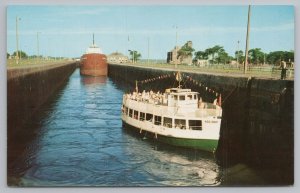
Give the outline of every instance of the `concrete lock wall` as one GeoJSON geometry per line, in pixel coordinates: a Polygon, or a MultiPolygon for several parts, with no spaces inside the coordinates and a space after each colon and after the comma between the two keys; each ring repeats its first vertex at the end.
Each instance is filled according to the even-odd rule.
{"type": "MultiPolygon", "coordinates": [[[[217,92],[222,94],[222,102],[223,114],[219,144],[216,155],[221,165],[228,166],[241,162],[249,164],[253,166],[275,168],[282,172],[282,178],[283,182],[292,183],[294,161],[293,157],[294,153],[294,81],[290,80],[281,80],[226,76],[227,75],[213,75],[188,72],[181,72],[199,82],[204,83],[205,87],[201,87],[194,84],[190,81],[183,83],[188,87],[201,93],[203,100],[212,102],[216,97],[215,93],[210,93],[204,88],[207,87],[217,92]]],[[[164,70],[109,64],[109,76],[113,79],[122,83],[131,85],[130,89],[134,89],[135,84],[135,80],[142,80],[155,77],[166,74],[172,74],[177,73],[174,71],[164,70]]],[[[154,90],[163,88],[174,85],[175,75],[171,79],[161,80],[144,85],[144,88],[149,88],[154,90]]]]}
{"type": "Polygon", "coordinates": [[[60,87],[66,82],[70,75],[76,68],[76,63],[64,63],[66,64],[55,65],[51,65],[40,67],[9,69],[7,71],[7,117],[8,145],[10,145],[10,139],[16,139],[15,136],[21,132],[22,126],[49,98],[53,96],[60,87]]]}

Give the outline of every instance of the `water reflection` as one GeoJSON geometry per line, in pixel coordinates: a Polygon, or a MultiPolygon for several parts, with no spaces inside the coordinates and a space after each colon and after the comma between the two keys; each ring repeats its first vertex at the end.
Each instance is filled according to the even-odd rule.
{"type": "Polygon", "coordinates": [[[219,167],[212,155],[199,151],[177,148],[148,139],[144,139],[127,131],[122,128],[121,115],[120,111],[123,91],[114,84],[110,78],[81,77],[78,70],[70,77],[69,83],[51,107],[45,106],[40,110],[45,113],[42,117],[33,119],[32,122],[39,122],[38,134],[36,139],[27,147],[34,150],[25,152],[22,156],[26,164],[20,162],[15,168],[23,168],[24,173],[20,180],[22,186],[187,186],[220,185],[219,167]]]}
{"type": "Polygon", "coordinates": [[[88,85],[101,84],[105,84],[107,81],[107,76],[96,76],[98,77],[90,76],[81,76],[81,81],[83,84],[84,85],[88,85]]]}

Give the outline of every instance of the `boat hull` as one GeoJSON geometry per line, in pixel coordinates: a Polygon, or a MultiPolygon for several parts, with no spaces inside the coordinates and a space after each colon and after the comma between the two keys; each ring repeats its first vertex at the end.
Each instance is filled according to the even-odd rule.
{"type": "Polygon", "coordinates": [[[133,131],[142,135],[145,135],[145,132],[147,132],[147,137],[150,137],[160,142],[179,147],[189,148],[201,150],[209,152],[215,152],[217,148],[218,144],[218,140],[214,139],[195,139],[183,138],[166,136],[158,134],[156,134],[150,131],[145,131],[131,125],[127,123],[123,120],[123,128],[132,130],[133,131]]]}
{"type": "Polygon", "coordinates": [[[84,54],[81,58],[80,73],[81,75],[96,76],[106,76],[108,71],[107,60],[105,54],[91,53],[89,54],[84,54]]]}

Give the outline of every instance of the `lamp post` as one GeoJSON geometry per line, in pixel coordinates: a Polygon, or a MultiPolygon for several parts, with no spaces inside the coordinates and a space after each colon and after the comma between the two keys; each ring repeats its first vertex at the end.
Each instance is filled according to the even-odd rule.
{"type": "Polygon", "coordinates": [[[132,62],[134,65],[134,57],[135,53],[134,52],[136,51],[132,50],[127,50],[130,52],[132,52],[132,62]]]}
{"type": "Polygon", "coordinates": [[[236,54],[237,60],[237,67],[239,67],[239,45],[240,41],[238,39],[237,44],[237,56],[236,54]]]}
{"type": "Polygon", "coordinates": [[[20,58],[19,49],[19,41],[18,26],[18,22],[20,19],[17,15],[16,20],[16,63],[19,64],[19,56],[20,58]]]}
{"type": "Polygon", "coordinates": [[[135,51],[133,49],[133,65],[135,62],[135,51]]]}
{"type": "Polygon", "coordinates": [[[175,57],[176,55],[175,62],[175,68],[177,68],[178,56],[177,44],[178,38],[178,26],[175,26],[176,32],[176,36],[175,49],[175,54],[176,52],[175,57]]]}
{"type": "Polygon", "coordinates": [[[41,32],[37,32],[37,60],[39,57],[39,33],[41,32]]]}
{"type": "Polygon", "coordinates": [[[149,66],[149,37],[147,38],[148,42],[148,57],[147,62],[149,66]]]}

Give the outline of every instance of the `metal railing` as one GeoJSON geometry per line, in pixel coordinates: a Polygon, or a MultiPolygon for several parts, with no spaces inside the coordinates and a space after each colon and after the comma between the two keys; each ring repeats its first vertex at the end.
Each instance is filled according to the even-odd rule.
{"type": "MultiPolygon", "coordinates": [[[[132,64],[126,64],[129,65],[156,68],[160,68],[173,70],[188,71],[203,73],[211,73],[226,74],[244,76],[261,77],[272,78],[276,78],[280,79],[281,72],[281,68],[278,66],[272,65],[256,66],[252,65],[248,66],[246,75],[244,74],[244,70],[242,65],[238,65],[240,66],[226,64],[226,65],[222,64],[204,65],[206,66],[189,65],[181,64],[177,65],[177,68],[175,68],[174,64],[160,63],[150,62],[152,63],[139,62],[138,63],[132,64]]],[[[287,71],[287,78],[290,79],[294,79],[294,68],[288,66],[287,71]]]]}

